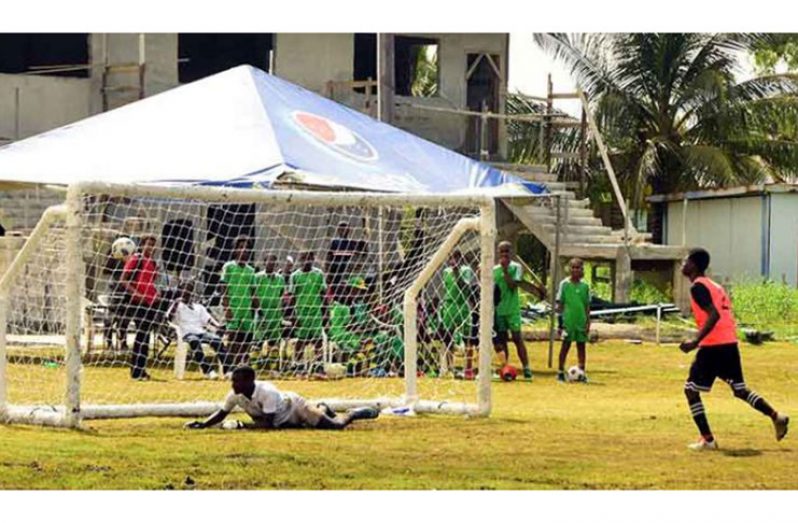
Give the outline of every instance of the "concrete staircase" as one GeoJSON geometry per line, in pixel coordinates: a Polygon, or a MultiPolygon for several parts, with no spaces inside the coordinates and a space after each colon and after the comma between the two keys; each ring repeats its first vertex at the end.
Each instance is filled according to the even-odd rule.
{"type": "MultiPolygon", "coordinates": [[[[556,175],[546,172],[542,166],[519,166],[508,164],[493,164],[498,168],[529,181],[546,185],[551,194],[560,195],[560,228],[558,249],[561,263],[572,257],[579,257],[586,260],[600,260],[611,261],[614,275],[613,285],[615,301],[623,302],[628,300],[634,267],[655,265],[668,271],[672,280],[675,302],[681,305],[685,302],[685,288],[678,270],[679,263],[685,254],[685,248],[678,246],[666,246],[650,243],[651,235],[630,230],[625,240],[625,230],[614,230],[604,225],[591,209],[589,199],[578,199],[571,184],[558,181],[556,175]]],[[[511,236],[525,230],[535,236],[550,252],[554,252],[557,241],[557,214],[555,200],[550,198],[513,197],[501,199],[506,211],[500,211],[500,226],[511,226],[503,234],[511,236]]]]}
{"type": "MultiPolygon", "coordinates": [[[[493,164],[498,168],[529,181],[545,185],[552,194],[561,195],[560,218],[560,251],[565,256],[581,256],[591,253],[595,255],[590,257],[614,258],[619,247],[625,247],[624,230],[614,230],[604,225],[601,220],[594,215],[588,199],[578,199],[572,188],[576,184],[558,181],[555,174],[547,173],[543,166],[522,166],[510,164],[493,164]]],[[[511,198],[502,201],[519,221],[550,250],[554,250],[556,239],[556,206],[553,201],[529,198],[511,198]]],[[[651,236],[630,230],[628,243],[636,245],[644,244],[650,241],[651,236]]]]}

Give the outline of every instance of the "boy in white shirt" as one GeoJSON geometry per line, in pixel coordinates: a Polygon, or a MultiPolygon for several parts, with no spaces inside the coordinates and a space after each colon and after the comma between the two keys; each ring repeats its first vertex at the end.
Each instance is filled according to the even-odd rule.
{"type": "MultiPolygon", "coordinates": [[[[202,304],[194,302],[194,283],[189,281],[181,285],[182,296],[175,301],[166,314],[179,328],[183,341],[189,345],[192,359],[199,364],[203,376],[209,379],[215,379],[219,376],[212,368],[211,364],[206,360],[202,347],[203,343],[210,345],[214,350],[217,356],[222,363],[227,361],[221,337],[207,330],[208,324],[220,329],[221,324],[212,316],[202,304]]],[[[229,369],[224,369],[226,373],[229,369]]]]}
{"type": "Polygon", "coordinates": [[[293,392],[283,392],[267,381],[256,381],[256,373],[251,367],[243,366],[235,369],[232,374],[232,390],[227,396],[222,408],[203,421],[191,421],[184,426],[190,429],[203,429],[222,423],[229,413],[237,406],[246,412],[252,419],[253,423],[246,423],[236,420],[224,422],[221,428],[230,429],[269,429],[308,428],[341,430],[357,419],[373,419],[379,417],[379,410],[371,407],[351,409],[342,415],[338,415],[322,402],[316,406],[309,405],[304,398],[293,392]]]}

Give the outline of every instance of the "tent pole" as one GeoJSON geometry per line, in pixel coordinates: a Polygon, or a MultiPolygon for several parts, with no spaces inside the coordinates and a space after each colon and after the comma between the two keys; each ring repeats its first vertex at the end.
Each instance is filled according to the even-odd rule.
{"type": "Polygon", "coordinates": [[[378,208],[378,289],[380,300],[380,304],[385,303],[384,296],[384,289],[383,278],[385,269],[384,264],[384,208],[381,204],[378,208]]]}
{"type": "MultiPolygon", "coordinates": [[[[376,68],[377,90],[377,120],[381,122],[382,120],[382,100],[383,90],[381,70],[382,66],[381,53],[381,33],[377,33],[376,40],[376,68]]],[[[368,86],[367,89],[371,89],[368,86]]]]}

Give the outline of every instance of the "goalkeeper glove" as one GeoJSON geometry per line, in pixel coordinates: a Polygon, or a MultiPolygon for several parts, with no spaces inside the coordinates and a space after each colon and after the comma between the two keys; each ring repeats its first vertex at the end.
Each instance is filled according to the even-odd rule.
{"type": "Polygon", "coordinates": [[[563,318],[562,314],[558,314],[557,317],[557,326],[558,330],[562,331],[563,329],[563,318]]]}

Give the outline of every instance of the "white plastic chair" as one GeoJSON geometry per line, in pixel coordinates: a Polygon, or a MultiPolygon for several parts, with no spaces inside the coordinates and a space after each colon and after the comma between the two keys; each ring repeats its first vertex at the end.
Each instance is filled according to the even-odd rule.
{"type": "MultiPolygon", "coordinates": [[[[185,375],[185,370],[187,362],[188,344],[183,340],[183,336],[179,326],[171,322],[169,322],[170,327],[175,330],[176,338],[176,344],[174,362],[174,374],[177,380],[183,380],[185,375]]],[[[222,363],[217,361],[218,373],[220,377],[224,377],[224,372],[222,363]]],[[[214,352],[214,359],[218,360],[220,356],[214,352]]]]}

